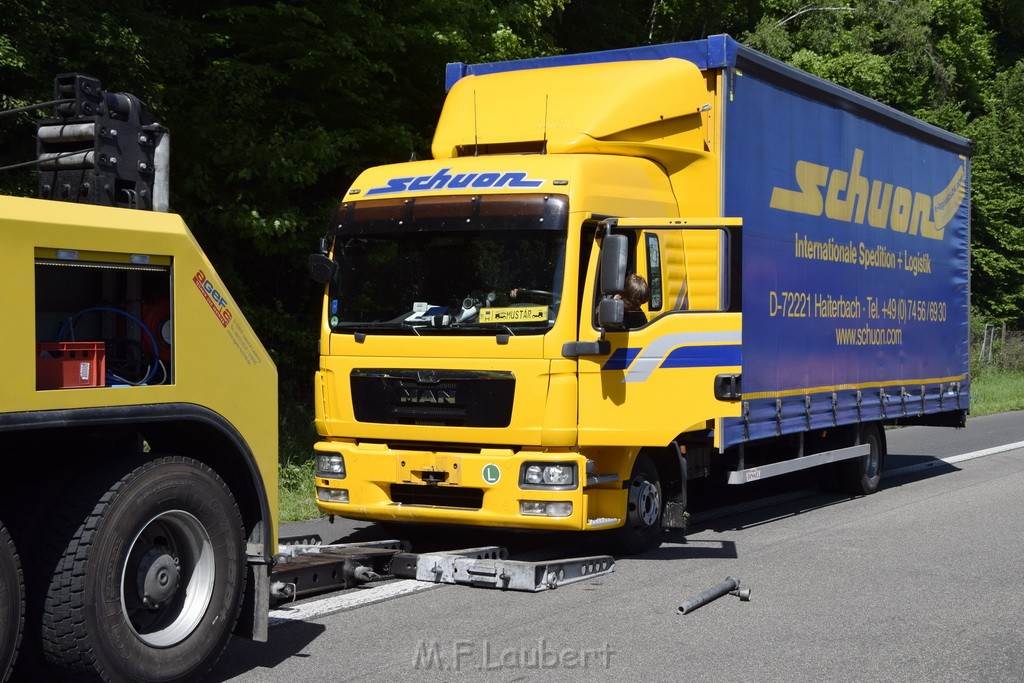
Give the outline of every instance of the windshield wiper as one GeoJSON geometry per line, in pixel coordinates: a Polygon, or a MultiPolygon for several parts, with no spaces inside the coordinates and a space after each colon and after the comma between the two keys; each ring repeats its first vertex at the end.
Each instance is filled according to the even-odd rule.
{"type": "Polygon", "coordinates": [[[390,330],[408,330],[430,323],[427,321],[407,321],[408,314],[403,314],[389,320],[377,321],[340,321],[332,325],[332,329],[336,330],[355,331],[390,330]]]}
{"type": "Polygon", "coordinates": [[[336,331],[363,331],[397,329],[404,329],[404,323],[396,323],[389,321],[361,322],[347,321],[343,321],[332,325],[332,329],[336,331]]]}
{"type": "Polygon", "coordinates": [[[471,330],[475,332],[487,332],[495,334],[499,334],[506,333],[510,336],[516,336],[516,333],[509,326],[502,323],[481,323],[477,321],[469,321],[465,322],[452,324],[451,328],[456,330],[460,329],[471,330]]]}

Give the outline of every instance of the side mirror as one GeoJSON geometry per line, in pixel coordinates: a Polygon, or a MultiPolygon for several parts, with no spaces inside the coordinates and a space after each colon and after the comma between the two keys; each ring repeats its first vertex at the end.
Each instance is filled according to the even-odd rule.
{"type": "Polygon", "coordinates": [[[624,326],[625,322],[625,308],[624,303],[621,299],[609,298],[602,298],[599,305],[598,312],[598,322],[601,327],[616,328],[620,328],[624,326]]]}
{"type": "Polygon", "coordinates": [[[323,253],[315,253],[309,255],[308,264],[308,270],[310,278],[314,281],[323,284],[330,284],[334,282],[338,271],[338,264],[323,253]]]}
{"type": "Polygon", "coordinates": [[[607,234],[603,240],[601,259],[601,292],[606,296],[613,296],[623,292],[627,269],[628,241],[625,235],[617,234],[607,234]]]}
{"type": "Polygon", "coordinates": [[[600,284],[603,297],[598,306],[598,322],[601,327],[621,328],[625,321],[625,310],[623,301],[612,297],[623,292],[627,268],[628,246],[628,241],[625,235],[617,234],[608,234],[604,237],[602,246],[600,284]]]}

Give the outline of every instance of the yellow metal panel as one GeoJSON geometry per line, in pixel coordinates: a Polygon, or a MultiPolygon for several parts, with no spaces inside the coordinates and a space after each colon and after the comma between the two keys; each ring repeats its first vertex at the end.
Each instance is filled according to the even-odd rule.
{"type": "Polygon", "coordinates": [[[584,153],[605,151],[601,143],[608,142],[610,150],[629,142],[635,151],[651,145],[649,153],[639,152],[637,156],[677,156],[686,150],[700,154],[705,151],[699,111],[710,99],[705,78],[694,64],[677,58],[655,61],[607,63],[508,72],[463,78],[450,90],[434,136],[433,151],[435,159],[476,154],[481,146],[532,142],[537,152],[543,148],[550,153],[584,153]]]}
{"type": "Polygon", "coordinates": [[[549,446],[573,446],[576,442],[577,395],[578,391],[575,361],[555,360],[551,362],[542,430],[541,442],[549,446]]]}
{"type": "MultiPolygon", "coordinates": [[[[384,353],[353,356],[339,355],[322,358],[322,372],[325,380],[326,410],[324,436],[339,437],[358,436],[365,439],[465,443],[522,444],[554,446],[572,445],[575,441],[575,404],[556,402],[549,395],[550,361],[539,357],[540,337],[524,337],[511,338],[508,347],[533,348],[536,355],[522,352],[517,355],[494,353],[491,357],[469,358],[461,356],[455,349],[472,347],[466,342],[482,338],[458,339],[432,339],[433,354],[421,356],[408,351],[410,339],[406,337],[379,338],[371,347],[378,349],[404,344],[406,351],[393,354],[384,353]],[[511,419],[508,427],[461,427],[357,422],[353,409],[349,379],[353,370],[379,368],[392,370],[415,369],[470,371],[486,371],[498,368],[515,376],[515,395],[511,419]],[[532,342],[526,345],[513,345],[518,338],[532,342]],[[446,345],[444,341],[461,342],[446,345]]],[[[565,388],[576,388],[573,381],[570,386],[557,390],[556,399],[575,398],[575,392],[569,394],[565,388]]],[[[483,338],[497,347],[492,338],[483,338]]]]}
{"type": "Polygon", "coordinates": [[[673,352],[685,355],[689,349],[739,349],[741,342],[741,314],[676,312],[663,315],[641,329],[607,333],[613,355],[581,358],[579,362],[580,404],[579,445],[664,446],[688,429],[718,417],[740,415],[740,402],[717,401],[713,390],[715,376],[722,373],[740,373],[741,365],[694,364],[690,367],[671,367],[665,363],[673,352]]]}
{"type": "Polygon", "coordinates": [[[686,266],[689,309],[696,311],[718,311],[723,307],[722,277],[723,269],[723,244],[722,233],[716,230],[689,230],[683,232],[684,249],[686,266]]]}

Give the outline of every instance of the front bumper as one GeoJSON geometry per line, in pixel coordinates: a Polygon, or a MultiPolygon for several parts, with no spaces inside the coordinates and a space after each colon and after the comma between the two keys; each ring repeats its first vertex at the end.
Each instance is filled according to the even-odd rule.
{"type": "Polygon", "coordinates": [[[315,445],[316,454],[342,455],[346,474],[342,477],[318,474],[315,482],[318,495],[318,506],[322,512],[361,520],[431,523],[546,530],[598,530],[621,526],[626,495],[619,482],[586,487],[586,457],[575,451],[536,451],[501,448],[479,448],[455,451],[392,447],[382,443],[323,441],[315,445]],[[524,464],[575,464],[576,478],[571,486],[544,488],[525,484],[522,476],[524,464]],[[559,503],[564,505],[547,506],[560,515],[523,514],[523,501],[532,509],[543,507],[538,503],[559,503]],[[328,491],[346,491],[348,502],[335,502],[322,499],[328,491]],[[567,515],[565,503],[571,503],[571,511],[567,515]]]}

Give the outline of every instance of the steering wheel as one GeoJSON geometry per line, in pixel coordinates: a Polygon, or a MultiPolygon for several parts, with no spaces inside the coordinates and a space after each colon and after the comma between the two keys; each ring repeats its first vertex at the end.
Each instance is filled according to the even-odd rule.
{"type": "Polygon", "coordinates": [[[517,299],[519,294],[523,294],[546,298],[553,302],[556,300],[556,295],[552,292],[544,290],[521,288],[515,288],[516,296],[517,299]]]}

